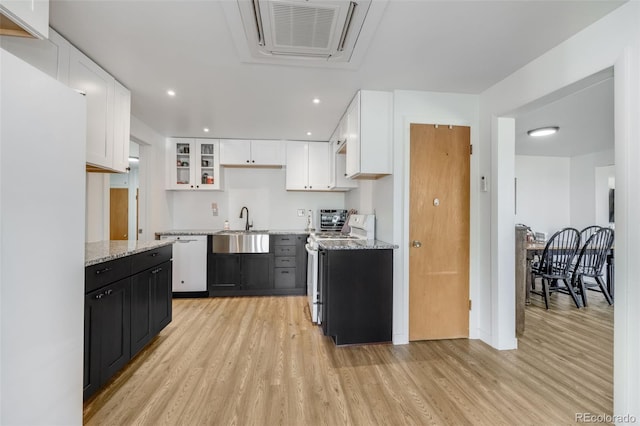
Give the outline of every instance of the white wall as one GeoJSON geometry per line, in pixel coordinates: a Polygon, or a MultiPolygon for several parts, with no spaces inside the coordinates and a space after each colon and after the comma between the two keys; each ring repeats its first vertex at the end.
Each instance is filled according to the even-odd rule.
{"type": "Polygon", "coordinates": [[[168,228],[175,229],[222,229],[225,219],[229,220],[231,229],[244,229],[245,219],[239,219],[240,210],[244,206],[248,207],[250,220],[254,225],[253,229],[284,230],[303,230],[306,226],[306,215],[297,217],[297,209],[313,210],[314,222],[317,222],[317,211],[322,208],[334,209],[345,208],[345,195],[341,192],[321,192],[285,191],[285,169],[241,168],[221,168],[223,191],[168,191],[168,200],[171,210],[172,221],[168,228]],[[211,203],[218,203],[218,216],[212,215],[211,203]]]}
{"type": "Polygon", "coordinates": [[[596,209],[595,216],[595,224],[599,226],[609,227],[615,225],[609,219],[609,189],[615,189],[615,166],[604,166],[595,168],[595,205],[596,209]]]}
{"type": "Polygon", "coordinates": [[[517,180],[516,195],[516,209],[515,222],[529,225],[534,231],[547,232],[549,236],[558,230],[570,224],[570,198],[573,199],[570,183],[570,168],[571,160],[566,157],[515,156],[515,176],[517,180]]]}
{"type": "Polygon", "coordinates": [[[86,242],[92,242],[105,240],[109,240],[109,217],[110,213],[109,192],[109,173],[86,173],[86,198],[85,215],[86,219],[85,230],[85,236],[86,242]]]}
{"type": "Polygon", "coordinates": [[[571,190],[570,210],[571,214],[570,225],[578,229],[582,229],[588,226],[596,224],[596,167],[607,166],[614,164],[615,158],[615,154],[613,149],[606,151],[588,154],[571,158],[571,180],[570,184],[571,190]]]}
{"type": "Polygon", "coordinates": [[[131,116],[131,137],[138,143],[140,157],[138,178],[140,191],[139,198],[139,226],[142,231],[138,236],[139,241],[147,241],[155,239],[155,233],[170,228],[171,224],[170,207],[165,187],[166,183],[165,174],[165,163],[166,139],[134,116],[131,116]]]}
{"type": "MultiPolygon", "coordinates": [[[[640,124],[637,119],[640,114],[640,2],[628,2],[605,17],[538,58],[483,93],[480,98],[480,148],[485,157],[490,154],[491,177],[506,188],[513,183],[514,171],[513,138],[501,141],[494,134],[500,131],[500,123],[493,129],[496,117],[504,117],[533,101],[614,65],[615,105],[616,209],[616,305],[614,316],[614,413],[618,415],[630,414],[640,418],[640,349],[640,337],[633,327],[640,322],[640,287],[633,285],[640,274],[640,248],[635,242],[640,240],[640,196],[640,144],[640,124]]],[[[490,252],[493,259],[490,282],[483,286],[483,292],[498,294],[512,291],[514,283],[513,271],[515,230],[509,220],[495,220],[503,214],[507,218],[513,207],[513,198],[506,189],[493,197],[489,206],[481,205],[482,228],[490,227],[491,239],[483,243],[482,249],[490,252]]],[[[515,300],[506,300],[501,304],[482,307],[509,316],[514,310],[515,300]]],[[[492,334],[500,332],[494,328],[489,330],[492,334]]],[[[515,328],[512,321],[509,328],[515,328]]]]}
{"type": "MultiPolygon", "coordinates": [[[[376,191],[374,203],[380,211],[381,221],[379,235],[386,239],[390,228],[394,229],[392,242],[398,244],[400,248],[394,252],[394,298],[393,321],[393,343],[400,344],[408,342],[409,285],[408,267],[409,231],[409,181],[410,123],[445,124],[471,126],[471,144],[478,145],[478,97],[473,95],[408,91],[399,90],[394,92],[394,179],[385,178],[374,184],[376,191]]],[[[490,314],[489,309],[484,312],[475,308],[483,305],[475,303],[481,295],[477,292],[481,284],[488,276],[488,271],[483,271],[479,262],[478,242],[481,237],[478,225],[478,203],[482,197],[486,198],[487,193],[479,194],[479,153],[471,156],[471,213],[470,264],[470,297],[474,301],[474,307],[470,314],[470,338],[480,337],[480,316],[490,314]]]]}

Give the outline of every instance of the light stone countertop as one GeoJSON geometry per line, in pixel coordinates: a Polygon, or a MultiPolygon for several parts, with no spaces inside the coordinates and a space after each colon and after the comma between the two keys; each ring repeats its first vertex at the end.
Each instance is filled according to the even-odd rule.
{"type": "MultiPolygon", "coordinates": [[[[212,235],[216,234],[220,232],[225,232],[221,229],[184,229],[182,230],[170,230],[159,232],[155,232],[157,237],[163,236],[180,235],[212,235]]],[[[309,234],[309,231],[299,230],[267,230],[267,233],[271,235],[299,234],[309,234]]]]}
{"type": "Polygon", "coordinates": [[[85,243],[85,267],[146,251],[172,244],[171,241],[156,240],[152,241],[102,241],[89,243],[85,243]]]}
{"type": "Polygon", "coordinates": [[[326,250],[369,250],[392,249],[399,249],[398,245],[391,244],[377,240],[321,240],[317,242],[319,247],[326,250]]]}

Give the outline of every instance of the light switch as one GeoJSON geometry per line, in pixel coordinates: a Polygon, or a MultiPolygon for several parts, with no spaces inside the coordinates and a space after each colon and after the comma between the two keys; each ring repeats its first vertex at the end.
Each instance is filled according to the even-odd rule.
{"type": "Polygon", "coordinates": [[[213,202],[211,205],[212,213],[213,216],[218,216],[218,208],[217,203],[213,202]]]}
{"type": "Polygon", "coordinates": [[[297,209],[297,216],[300,217],[304,217],[305,215],[305,209],[297,209]]]}

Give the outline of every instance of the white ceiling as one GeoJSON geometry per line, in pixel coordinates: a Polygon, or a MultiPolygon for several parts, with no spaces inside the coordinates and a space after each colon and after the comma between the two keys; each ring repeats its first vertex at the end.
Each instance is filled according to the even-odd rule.
{"type": "Polygon", "coordinates": [[[618,0],[596,1],[519,1],[444,1],[390,0],[357,69],[268,65],[242,62],[221,3],[235,0],[166,1],[142,0],[110,1],[51,0],[50,25],[117,78],[132,91],[132,114],[165,136],[323,140],[328,139],[357,89],[388,90],[401,89],[478,94],[622,4],[618,0]],[[173,99],[165,94],[169,87],[178,93],[173,99]],[[317,96],[323,101],[317,106],[310,101],[317,96]],[[203,127],[211,127],[211,133],[203,133],[203,127]]]}
{"type": "Polygon", "coordinates": [[[604,79],[580,88],[575,91],[556,100],[550,101],[542,106],[527,113],[516,115],[516,141],[515,152],[519,155],[528,155],[570,157],[608,150],[614,148],[614,85],[613,76],[604,79]],[[532,129],[557,125],[560,129],[556,134],[544,137],[535,138],[528,136],[527,131],[532,129]]]}

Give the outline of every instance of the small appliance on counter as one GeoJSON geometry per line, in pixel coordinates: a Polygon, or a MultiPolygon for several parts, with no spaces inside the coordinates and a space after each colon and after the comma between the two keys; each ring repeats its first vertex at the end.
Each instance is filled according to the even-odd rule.
{"type": "Polygon", "coordinates": [[[343,209],[321,209],[319,213],[319,219],[318,217],[320,231],[340,231],[344,225],[347,219],[347,210],[343,209]]]}

